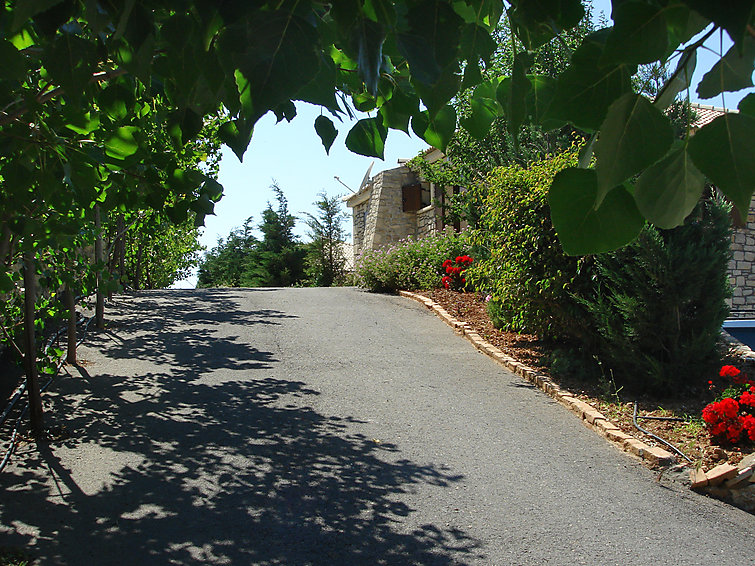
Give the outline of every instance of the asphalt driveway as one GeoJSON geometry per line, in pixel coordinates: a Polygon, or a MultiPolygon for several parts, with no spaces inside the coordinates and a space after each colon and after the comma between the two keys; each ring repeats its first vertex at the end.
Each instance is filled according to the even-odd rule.
{"type": "Polygon", "coordinates": [[[342,287],[337,289],[164,290],[117,297],[106,333],[91,334],[80,351],[81,364],[57,381],[45,401],[48,423],[65,427],[71,437],[48,445],[23,444],[0,477],[0,545],[24,547],[46,565],[276,564],[297,565],[447,564],[738,565],[755,563],[755,517],[662,479],[584,427],[570,412],[481,354],[417,302],[342,287]]]}

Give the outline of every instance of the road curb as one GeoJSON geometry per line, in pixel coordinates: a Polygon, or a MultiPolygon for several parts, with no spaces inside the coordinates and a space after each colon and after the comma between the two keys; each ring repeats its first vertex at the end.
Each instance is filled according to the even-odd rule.
{"type": "Polygon", "coordinates": [[[580,417],[584,425],[591,429],[621,449],[641,459],[643,463],[653,468],[670,466],[677,463],[673,454],[661,448],[649,445],[643,441],[623,431],[595,408],[552,381],[550,377],[516,360],[485,340],[467,324],[454,318],[442,306],[425,296],[407,291],[399,291],[400,295],[424,304],[428,309],[433,310],[438,317],[473,344],[479,351],[487,355],[510,371],[526,380],[580,417]]]}

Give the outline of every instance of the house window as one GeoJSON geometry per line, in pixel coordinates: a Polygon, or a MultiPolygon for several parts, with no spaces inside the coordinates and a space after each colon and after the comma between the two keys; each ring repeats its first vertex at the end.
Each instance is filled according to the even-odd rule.
{"type": "Polygon", "coordinates": [[[402,208],[404,212],[416,212],[422,208],[422,187],[420,183],[414,183],[409,185],[404,185],[402,188],[402,208]]]}

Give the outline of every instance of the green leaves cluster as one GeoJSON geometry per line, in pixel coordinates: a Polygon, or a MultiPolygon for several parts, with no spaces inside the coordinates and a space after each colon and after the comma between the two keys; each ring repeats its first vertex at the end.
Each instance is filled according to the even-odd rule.
{"type": "Polygon", "coordinates": [[[699,201],[706,181],[713,182],[742,213],[746,214],[754,190],[752,168],[755,161],[752,142],[755,126],[752,93],[740,103],[739,113],[728,114],[675,142],[674,129],[665,111],[680,93],[688,89],[703,42],[717,32],[726,33],[735,45],[705,73],[696,91],[701,98],[712,98],[724,92],[751,87],[755,47],[752,1],[733,2],[724,10],[711,9],[710,4],[693,0],[662,1],[630,0],[615,5],[612,15],[614,26],[590,33],[574,52],[567,68],[555,77],[528,73],[533,61],[530,51],[576,24],[581,8],[578,0],[547,4],[513,0],[507,14],[510,25],[524,50],[515,56],[509,76],[494,78],[477,86],[470,100],[471,114],[460,123],[474,138],[483,139],[495,119],[504,115],[509,131],[516,133],[523,123],[537,124],[548,130],[567,123],[593,136],[580,164],[554,178],[550,196],[553,221],[565,250],[575,255],[615,249],[637,237],[646,219],[663,229],[680,225],[699,201]],[[631,79],[639,65],[651,62],[676,67],[653,100],[634,92],[631,79]],[[592,149],[596,160],[591,166],[592,149]]]}
{"type": "Polygon", "coordinates": [[[472,198],[480,201],[480,220],[471,231],[471,240],[480,249],[489,250],[465,274],[477,289],[491,295],[489,310],[496,326],[516,332],[537,334],[545,338],[577,337],[585,328],[583,311],[572,296],[589,285],[590,275],[583,259],[565,255],[550,220],[548,194],[551,183],[561,172],[570,170],[578,164],[578,147],[573,147],[547,159],[530,164],[527,168],[514,164],[495,169],[485,184],[474,187],[472,198]]]}

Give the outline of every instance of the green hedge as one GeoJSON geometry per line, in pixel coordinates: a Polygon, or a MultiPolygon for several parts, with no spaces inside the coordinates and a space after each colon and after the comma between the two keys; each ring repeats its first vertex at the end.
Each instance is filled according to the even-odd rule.
{"type": "Polygon", "coordinates": [[[568,338],[585,335],[584,309],[571,297],[589,284],[589,260],[566,256],[561,247],[551,222],[547,199],[548,187],[557,172],[567,167],[577,165],[577,147],[542,161],[531,164],[527,169],[515,165],[496,169],[488,179],[482,214],[478,227],[471,232],[472,243],[488,252],[467,272],[468,278],[478,289],[491,295],[489,311],[494,324],[501,329],[525,333],[533,333],[545,338],[568,338]]]}

